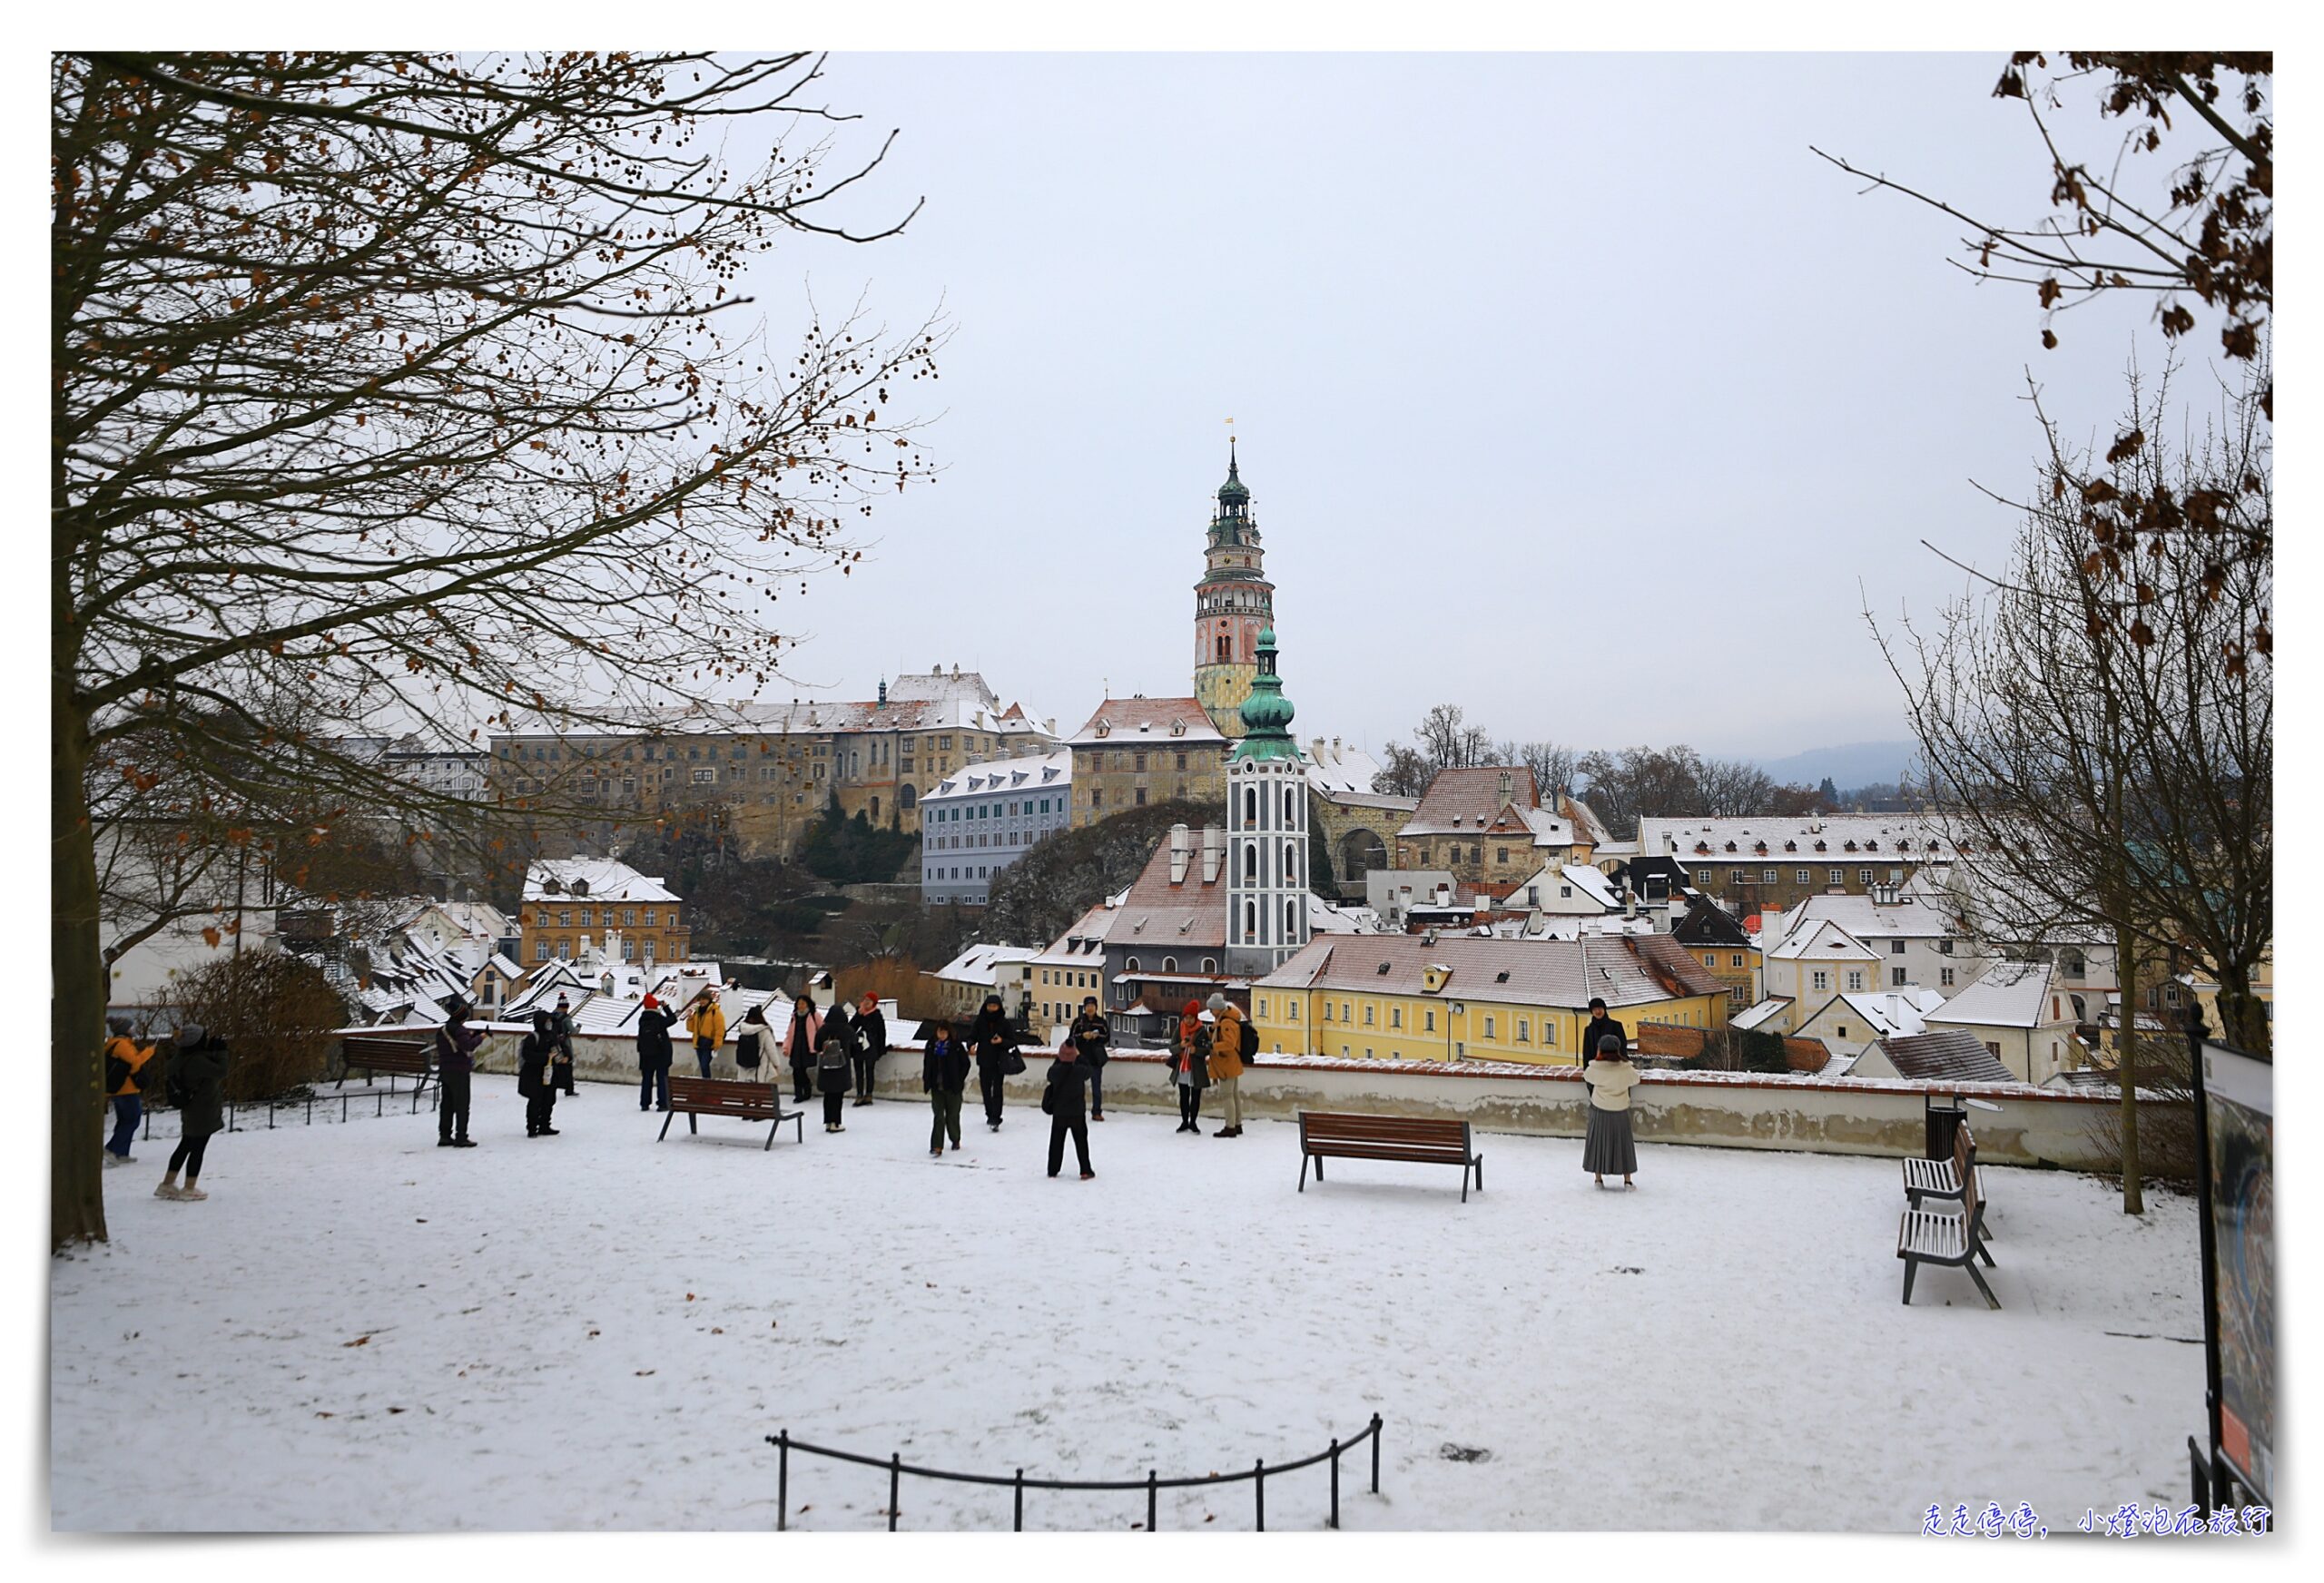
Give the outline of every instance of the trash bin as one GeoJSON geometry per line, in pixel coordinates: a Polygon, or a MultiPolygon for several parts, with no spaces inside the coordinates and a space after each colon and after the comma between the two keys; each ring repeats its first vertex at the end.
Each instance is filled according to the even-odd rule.
{"type": "Polygon", "coordinates": [[[1940,1103],[1933,1095],[1925,1101],[1925,1156],[1932,1160],[1950,1159],[1953,1155],[1957,1129],[1965,1119],[1966,1112],[1958,1095],[1947,1096],[1948,1103],[1940,1103]]]}

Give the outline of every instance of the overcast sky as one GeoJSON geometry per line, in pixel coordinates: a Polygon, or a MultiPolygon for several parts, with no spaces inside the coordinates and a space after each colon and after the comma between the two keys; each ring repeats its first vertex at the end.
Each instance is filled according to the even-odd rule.
{"type": "MultiPolygon", "coordinates": [[[[865,222],[928,199],[906,234],[865,249],[803,241],[767,257],[750,281],[778,344],[794,333],[806,289],[831,305],[860,291],[900,330],[940,303],[954,325],[928,439],[940,481],[879,506],[865,564],[783,612],[812,634],[793,665],[801,683],[866,697],[881,674],[955,661],[1069,731],[1110,687],[1157,695],[1190,692],[1192,589],[1232,416],[1267,555],[1295,731],[1383,745],[1437,701],[1457,701],[1496,734],[1590,746],[1685,740],[1709,752],[1764,758],[1907,732],[1859,610],[1929,609],[1965,581],[1920,543],[1990,562],[2013,526],[1970,482],[2021,487],[2037,441],[2023,383],[2029,364],[2073,432],[2111,432],[2126,359],[2161,355],[2143,304],[2099,305],[2061,320],[2062,349],[2044,354],[2033,290],[1979,286],[1949,263],[1960,227],[1892,193],[1864,196],[1808,144],[2012,221],[2046,211],[2047,168],[2021,106],[1989,98],[1999,55],[858,55],[832,57],[823,102],[864,114],[851,140],[902,134],[850,214],[865,222]]],[[[2087,114],[2074,123],[2095,152],[2112,137],[2087,114]]]]}

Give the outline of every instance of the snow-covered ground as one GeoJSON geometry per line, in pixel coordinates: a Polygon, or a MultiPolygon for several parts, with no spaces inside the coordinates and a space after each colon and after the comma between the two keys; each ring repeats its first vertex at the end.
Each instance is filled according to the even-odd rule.
{"type": "MultiPolygon", "coordinates": [[[[1924,1270],[1913,1308],[1900,1307],[1894,1161],[1645,1145],[1638,1193],[1594,1191],[1572,1140],[1483,1136],[1489,1189],[1462,1205],[1454,1171],[1339,1163],[1300,1195],[1295,1127],[1254,1121],[1241,1140],[1174,1135],[1174,1117],[1118,1111],[1092,1129],[1097,1180],[1044,1179],[1046,1119],[1026,1106],[995,1136],[970,1109],[965,1150],[931,1162],[924,1108],[888,1099],[762,1154],[763,1130],[720,1121],[658,1145],[631,1091],[594,1084],[557,1108],[562,1136],[528,1141],[509,1081],[478,1078],[473,1151],[437,1150],[430,1115],[218,1137],[198,1205],[151,1198],[167,1148],[157,1139],[108,1179],[112,1246],[53,1265],[53,1519],[60,1529],[771,1528],[776,1481],[771,1431],[940,1468],[1089,1479],[1226,1470],[1302,1457],[1385,1415],[1382,1497],[1364,1496],[1361,1457],[1343,1483],[1347,1528],[1916,1529],[1927,1504],[2029,1501],[2056,1527],[2128,1500],[2184,1500],[2184,1438],[2201,1422],[2193,1214],[2173,1197],[2134,1223],[2088,1177],[1993,1170],[1998,1313],[1954,1270],[1924,1270]]],[[[794,1457],[792,1519],[798,1528],[881,1528],[887,1480],[878,1470],[794,1457]]],[[[1007,1527],[1008,1491],[906,1480],[904,1529],[1007,1527]]],[[[1125,1529],[1144,1519],[1143,1496],[1030,1495],[1028,1527],[1125,1529]]],[[[1164,1496],[1163,1529],[1249,1527],[1249,1485],[1164,1496]]],[[[1326,1492],[1322,1469],[1268,1482],[1269,1529],[1320,1527],[1326,1492]]]]}

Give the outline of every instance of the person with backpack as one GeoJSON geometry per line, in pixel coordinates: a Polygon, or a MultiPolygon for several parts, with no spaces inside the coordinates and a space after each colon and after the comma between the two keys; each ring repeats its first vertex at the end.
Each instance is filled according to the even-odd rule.
{"type": "Polygon", "coordinates": [[[855,1071],[856,1106],[864,1106],[872,1103],[878,1059],[887,1051],[888,1038],[884,1017],[875,995],[868,991],[861,998],[854,1024],[858,1046],[855,1071]]]}
{"type": "Polygon", "coordinates": [[[1089,1072],[1092,1121],[1103,1122],[1102,1104],[1102,1071],[1109,1057],[1109,1029],[1096,996],[1084,996],[1078,1014],[1068,1033],[1076,1048],[1078,1062],[1089,1072]]]}
{"type": "Polygon", "coordinates": [[[844,1017],[844,1008],[835,1003],[832,1014],[824,1023],[816,1069],[817,1086],[822,1096],[826,1133],[835,1134],[845,1131],[841,1116],[845,1096],[850,1088],[854,1052],[853,1033],[844,1017]]]}
{"type": "Polygon", "coordinates": [[[475,1147],[468,1136],[475,1051],[483,1042],[483,1031],[468,1027],[468,1006],[457,1001],[448,1010],[446,1023],[437,1032],[435,1043],[439,1090],[438,1118],[438,1147],[475,1147]]]}
{"type": "Polygon", "coordinates": [[[692,1004],[686,1018],[686,1027],[694,1039],[695,1055],[703,1079],[710,1079],[714,1057],[726,1032],[726,1023],[715,988],[705,987],[692,1004]]]}
{"type": "Polygon", "coordinates": [[[961,1145],[960,1116],[966,1084],[971,1063],[967,1046],[954,1037],[949,1019],[939,1018],[923,1047],[923,1088],[930,1097],[932,1114],[931,1157],[940,1157],[945,1148],[945,1137],[949,1134],[951,1148],[957,1152],[961,1145]]]}
{"type": "Polygon", "coordinates": [[[165,1096],[180,1115],[181,1135],[154,1196],[173,1201],[205,1201],[208,1195],[198,1187],[209,1138],[223,1129],[223,1083],[230,1061],[224,1040],[199,1023],[188,1023],[176,1029],[165,1067],[165,1096]],[[185,1175],[182,1187],[178,1183],[181,1169],[185,1175]]]}
{"type": "Polygon", "coordinates": [[[140,1046],[131,1036],[133,1023],[127,1016],[113,1016],[107,1018],[110,1037],[103,1049],[105,1091],[113,1117],[113,1130],[106,1145],[103,1163],[107,1167],[134,1162],[129,1151],[143,1114],[143,1073],[155,1053],[153,1045],[140,1046]]]}
{"type": "Polygon", "coordinates": [[[1243,1018],[1239,1008],[1221,993],[1213,993],[1207,1009],[1218,1018],[1207,1066],[1208,1074],[1220,1090],[1224,1124],[1214,1136],[1220,1137],[1238,1137],[1242,1132],[1242,1115],[1239,1098],[1239,1079],[1244,1070],[1244,1054],[1246,1045],[1256,1046],[1256,1030],[1243,1018]]]}
{"type": "Polygon", "coordinates": [[[636,1041],[641,1076],[640,1111],[656,1108],[665,1112],[669,1109],[669,1077],[674,1057],[670,1028],[678,1020],[675,1012],[662,1006],[655,996],[648,992],[642,1001],[636,1041]]]}
{"type": "Polygon", "coordinates": [[[793,1102],[803,1106],[812,1095],[812,1074],[821,1042],[822,1022],[812,996],[803,992],[795,999],[791,1025],[785,1038],[785,1051],[793,1079],[793,1102]]]}
{"type": "Polygon", "coordinates": [[[1198,1123],[1201,1093],[1209,1085],[1208,1062],[1213,1044],[1211,1027],[1216,1019],[1196,1000],[1186,1001],[1171,1046],[1171,1069],[1179,1097],[1181,1121],[1177,1131],[1202,1136],[1198,1123]]]}
{"type": "Polygon", "coordinates": [[[987,995],[970,1031],[969,1041],[975,1058],[989,1129],[997,1132],[1003,1122],[1006,1077],[1024,1071],[1023,1057],[1019,1053],[1017,1035],[1002,1008],[1001,998],[996,993],[987,995]]]}
{"type": "Polygon", "coordinates": [[[557,1136],[558,1132],[550,1123],[557,1094],[551,1067],[558,1045],[554,1014],[545,1009],[535,1009],[531,1032],[521,1041],[518,1052],[517,1093],[527,1101],[527,1136],[557,1136]]]}
{"type": "Polygon", "coordinates": [[[551,1086],[569,1097],[576,1096],[574,1074],[575,1057],[573,1040],[575,1027],[566,995],[560,990],[551,1018],[551,1033],[556,1043],[556,1052],[552,1055],[549,1071],[551,1086]]]}
{"type": "Polygon", "coordinates": [[[774,1036],[766,1020],[763,1002],[751,1006],[745,1012],[736,1037],[735,1062],[740,1081],[760,1082],[762,1068],[774,1050],[774,1036]]]}
{"type": "Polygon", "coordinates": [[[1069,1037],[1061,1046],[1046,1077],[1041,1107],[1051,1118],[1048,1155],[1048,1176],[1054,1180],[1060,1174],[1065,1141],[1069,1134],[1074,1144],[1082,1181],[1095,1177],[1090,1160],[1085,1107],[1085,1087],[1089,1073],[1078,1059],[1075,1043],[1069,1037]]]}

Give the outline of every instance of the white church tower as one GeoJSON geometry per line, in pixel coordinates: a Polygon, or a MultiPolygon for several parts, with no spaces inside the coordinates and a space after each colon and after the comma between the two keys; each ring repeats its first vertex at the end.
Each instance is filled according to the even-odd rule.
{"type": "Polygon", "coordinates": [[[1288,728],[1295,708],[1282,694],[1272,626],[1257,634],[1256,674],[1240,710],[1244,732],[1226,765],[1229,911],[1226,966],[1231,975],[1257,977],[1279,966],[1309,942],[1308,885],[1309,838],[1305,766],[1288,728]]]}

